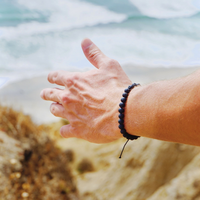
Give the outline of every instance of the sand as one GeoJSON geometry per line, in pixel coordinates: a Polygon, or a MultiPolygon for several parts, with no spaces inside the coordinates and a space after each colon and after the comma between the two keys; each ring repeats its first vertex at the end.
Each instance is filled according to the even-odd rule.
{"type": "MultiPolygon", "coordinates": [[[[73,174],[76,179],[76,184],[82,200],[86,200],[95,199],[99,200],[110,199],[128,199],[132,200],[145,199],[150,196],[161,187],[164,183],[168,184],[170,180],[174,178],[187,163],[199,152],[199,148],[158,141],[146,138],[141,138],[128,144],[123,155],[123,159],[117,159],[125,141],[125,137],[119,140],[108,144],[93,144],[73,137],[68,139],[58,139],[57,144],[62,150],[66,151],[71,150],[74,154],[75,158],[71,166],[73,170],[73,174]],[[93,172],[82,174],[77,171],[77,167],[81,161],[86,158],[92,162],[94,168],[93,172]]],[[[49,110],[50,103],[42,100],[39,95],[41,90],[46,87],[55,87],[47,82],[46,77],[42,76],[11,83],[0,90],[0,104],[8,105],[21,110],[32,117],[33,121],[39,124],[57,121],[59,118],[54,117],[49,110]]],[[[167,80],[177,78],[188,75],[197,70],[199,67],[189,68],[155,68],[135,67],[127,64],[124,68],[130,79],[134,82],[138,82],[142,85],[161,80],[167,80]]],[[[163,198],[157,197],[151,200],[163,198]]]]}
{"type": "MultiPolygon", "coordinates": [[[[60,119],[54,116],[50,113],[49,109],[51,102],[44,101],[40,97],[40,92],[43,88],[50,87],[56,87],[48,82],[46,76],[37,77],[26,79],[11,83],[0,89],[0,104],[13,107],[15,109],[23,111],[26,114],[30,115],[34,122],[38,124],[53,122],[60,119]]],[[[149,68],[140,66],[126,65],[122,66],[129,77],[133,82],[141,83],[141,85],[147,84],[153,82],[153,81],[166,80],[172,79],[184,76],[190,74],[198,69],[198,67],[184,68],[162,68],[164,67],[149,68]]]]}
{"type": "Polygon", "coordinates": [[[51,115],[49,109],[51,102],[49,102],[45,101],[40,98],[40,91],[44,88],[48,87],[52,87],[52,85],[48,83],[46,77],[42,76],[40,77],[35,77],[30,79],[26,79],[11,83],[0,89],[0,104],[6,106],[13,107],[14,109],[23,111],[26,114],[30,115],[34,122],[38,124],[52,122],[58,120],[55,116],[51,115]]]}

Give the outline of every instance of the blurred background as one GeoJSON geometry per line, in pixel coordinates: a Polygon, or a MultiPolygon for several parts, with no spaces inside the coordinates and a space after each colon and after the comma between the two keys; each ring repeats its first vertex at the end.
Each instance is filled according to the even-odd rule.
{"type": "Polygon", "coordinates": [[[94,144],[75,138],[64,139],[59,136],[60,127],[70,122],[63,119],[57,118],[50,113],[49,108],[51,102],[42,101],[39,94],[44,87],[53,87],[46,80],[47,75],[51,70],[85,71],[94,68],[84,56],[80,46],[82,40],[86,37],[92,39],[106,55],[119,61],[131,80],[143,84],[159,80],[175,78],[187,75],[198,69],[200,65],[200,0],[31,0],[0,0],[0,199],[9,200],[100,200],[200,200],[200,147],[166,142],[145,138],[141,138],[127,144],[122,159],[118,159],[126,138],[107,144],[94,144]]]}
{"type": "Polygon", "coordinates": [[[40,0],[29,1],[25,0],[0,0],[0,86],[10,80],[41,75],[53,70],[85,70],[92,66],[84,57],[80,47],[80,44],[83,38],[88,37],[92,39],[102,50],[107,55],[119,61],[122,65],[126,64],[141,65],[148,67],[178,67],[183,68],[200,65],[200,0],[194,0],[123,0],[40,0]]]}

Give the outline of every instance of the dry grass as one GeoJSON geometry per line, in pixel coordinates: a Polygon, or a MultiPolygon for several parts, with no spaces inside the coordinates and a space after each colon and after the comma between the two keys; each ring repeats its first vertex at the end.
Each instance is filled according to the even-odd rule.
{"type": "MultiPolygon", "coordinates": [[[[78,199],[77,191],[69,165],[69,160],[72,158],[68,158],[66,154],[56,147],[54,141],[48,137],[47,131],[50,131],[50,127],[44,126],[36,126],[31,120],[29,116],[27,116],[20,112],[17,112],[10,108],[4,107],[0,107],[0,130],[5,132],[11,137],[19,141],[24,149],[24,159],[20,161],[23,167],[22,167],[21,171],[12,171],[9,177],[12,187],[12,191],[7,191],[13,197],[10,199],[17,200],[25,199],[34,200],[49,200],[54,199],[65,200],[78,199]],[[20,173],[20,178],[13,178],[12,174],[17,174],[15,173],[20,173]],[[27,199],[24,196],[28,195],[27,199]]],[[[6,191],[4,193],[0,193],[0,199],[2,198],[6,200],[6,191]]]]}

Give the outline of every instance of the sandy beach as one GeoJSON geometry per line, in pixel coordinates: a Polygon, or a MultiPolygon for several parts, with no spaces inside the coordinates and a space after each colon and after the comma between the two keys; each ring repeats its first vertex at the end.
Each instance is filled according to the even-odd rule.
{"type": "Polygon", "coordinates": [[[57,118],[50,114],[49,107],[51,103],[52,102],[43,101],[40,97],[40,92],[43,88],[48,87],[52,87],[52,85],[48,83],[48,82],[45,76],[40,76],[42,77],[35,77],[30,79],[26,79],[11,83],[0,89],[0,104],[4,106],[8,106],[13,108],[17,110],[23,111],[26,114],[30,115],[34,122],[38,124],[44,123],[51,122],[58,120],[57,118]]]}
{"type": "MultiPolygon", "coordinates": [[[[54,116],[50,111],[51,102],[42,100],[40,96],[41,89],[59,87],[48,83],[47,78],[48,72],[59,70],[84,72],[93,68],[85,56],[87,50],[82,51],[81,42],[85,38],[90,38],[105,55],[118,61],[132,82],[144,85],[154,82],[180,78],[188,75],[200,69],[200,1],[196,0],[188,1],[170,1],[142,0],[106,1],[78,0],[74,1],[68,0],[47,1],[39,0],[34,1],[20,0],[0,0],[0,200],[125,200],[200,200],[200,145],[196,146],[157,140],[145,137],[126,143],[127,139],[123,137],[110,143],[102,144],[93,143],[77,138],[63,138],[60,134],[60,128],[70,122],[54,116]],[[120,160],[119,157],[122,150],[124,150],[120,160]]],[[[182,132],[181,137],[192,136],[189,128],[182,132]]],[[[189,114],[185,118],[181,116],[177,124],[181,124],[183,119],[187,125],[189,114]]],[[[160,136],[165,127],[159,124],[159,131],[160,136]]],[[[167,122],[173,120],[167,111],[167,122]]],[[[168,129],[171,135],[176,124],[168,129]]],[[[78,134],[84,131],[84,126],[78,134]]],[[[161,96],[158,92],[153,95],[161,96]]],[[[140,117],[147,117],[143,113],[140,117]]],[[[89,120],[89,126],[93,123],[89,120]]]]}
{"type": "MultiPolygon", "coordinates": [[[[40,97],[40,92],[43,88],[50,87],[56,87],[48,82],[46,76],[42,76],[40,77],[35,77],[30,79],[26,79],[11,83],[0,89],[0,104],[12,107],[15,109],[23,111],[26,114],[30,115],[35,123],[39,124],[57,121],[59,119],[51,114],[49,110],[50,102],[43,101],[40,97]]],[[[124,65],[123,68],[131,80],[134,82],[140,83],[142,85],[150,83],[154,81],[167,80],[182,77],[192,73],[198,69],[198,67],[184,68],[162,68],[164,67],[149,68],[140,66],[136,67],[131,65],[124,65]]]]}
{"type": "MultiPolygon", "coordinates": [[[[39,95],[41,90],[46,87],[55,87],[48,83],[45,76],[41,76],[23,80],[9,84],[0,90],[0,104],[10,106],[27,114],[38,124],[47,123],[49,124],[41,127],[52,127],[49,129],[43,128],[38,130],[34,124],[30,127],[37,130],[31,134],[28,133],[29,140],[16,141],[19,147],[24,145],[23,141],[27,141],[26,148],[32,140],[32,136],[37,136],[38,132],[45,133],[55,142],[55,146],[61,150],[58,155],[62,152],[66,159],[73,158],[70,163],[65,163],[71,171],[79,199],[84,200],[102,200],[111,199],[144,200],[142,199],[153,200],[161,199],[164,200],[176,200],[176,195],[184,195],[188,188],[187,181],[181,181],[189,178],[187,173],[192,173],[195,169],[199,168],[200,148],[198,147],[161,141],[142,137],[136,141],[132,141],[127,145],[122,159],[118,159],[120,153],[126,139],[124,138],[108,144],[94,144],[80,139],[72,138],[64,139],[59,137],[60,122],[51,124],[49,123],[60,120],[50,113],[49,108],[51,102],[47,102],[42,100],[39,95]],[[170,188],[176,188],[172,192],[170,188]],[[180,192],[179,188],[184,188],[180,192]]],[[[127,65],[123,67],[130,78],[134,82],[138,82],[142,85],[161,80],[167,80],[182,77],[190,74],[198,69],[198,67],[190,68],[155,68],[135,67],[127,65]]],[[[19,126],[26,130],[25,126],[29,127],[30,122],[26,116],[22,118],[21,114],[17,114],[17,124],[24,124],[19,126]],[[22,123],[24,119],[26,123],[22,123]]],[[[199,183],[199,177],[195,173],[191,174],[189,183],[192,185],[199,183]]],[[[199,194],[199,189],[193,190],[190,185],[190,191],[185,195],[191,194],[188,199],[192,196],[199,194]]],[[[8,122],[1,124],[10,130],[10,120],[14,117],[8,113],[8,122]]],[[[22,189],[23,194],[28,194],[33,195],[32,190],[22,189]]],[[[0,132],[3,136],[0,139],[0,146],[6,135],[4,132],[0,132]]],[[[4,145],[6,149],[5,153],[11,149],[8,145],[9,141],[4,145]]],[[[50,155],[46,155],[41,160],[47,159],[52,160],[50,155]]],[[[43,171],[47,170],[48,166],[39,166],[43,171]]],[[[49,148],[49,141],[41,149],[49,148]]],[[[22,131],[15,128],[13,134],[17,129],[21,138],[22,131]]],[[[42,141],[39,135],[38,142],[34,145],[40,145],[39,141],[42,141]]],[[[37,156],[41,157],[40,152],[43,156],[43,153],[39,151],[37,156]]],[[[32,160],[30,162],[33,166],[36,162],[32,160]]],[[[20,158],[16,156],[16,160],[20,162],[20,158]]],[[[44,187],[46,183],[40,185],[40,187],[44,187]]],[[[10,153],[11,158],[15,152],[13,149],[14,153],[10,153]]],[[[52,166],[58,163],[53,161],[52,166]]],[[[57,195],[61,195],[58,189],[57,195]]],[[[54,188],[54,186],[49,185],[50,188],[54,188]]],[[[31,151],[35,152],[34,147],[31,151]]],[[[56,149],[51,152],[55,153],[56,149]]],[[[37,175],[35,178],[41,177],[37,175]]],[[[21,149],[22,153],[25,150],[21,149]]],[[[55,183],[59,182],[56,179],[55,183]]],[[[55,185],[59,188],[61,186],[55,185]]],[[[0,175],[2,170],[0,169],[0,175]]],[[[45,177],[45,174],[41,176],[45,177]]]]}

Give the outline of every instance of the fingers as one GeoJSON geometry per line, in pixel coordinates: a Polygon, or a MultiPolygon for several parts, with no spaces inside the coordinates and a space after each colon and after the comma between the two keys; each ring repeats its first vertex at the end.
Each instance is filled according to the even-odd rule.
{"type": "Polygon", "coordinates": [[[64,86],[63,75],[65,72],[63,71],[55,71],[50,73],[49,73],[47,78],[50,83],[59,85],[64,86]]]}
{"type": "Polygon", "coordinates": [[[67,116],[67,114],[65,108],[63,107],[64,106],[58,103],[52,103],[50,107],[50,110],[53,115],[57,117],[66,118],[67,116]]]}
{"type": "Polygon", "coordinates": [[[89,39],[84,39],[82,42],[82,48],[84,53],[86,57],[92,65],[93,65],[97,68],[99,69],[105,61],[106,59],[107,61],[108,57],[104,55],[98,47],[89,39]]]}
{"type": "Polygon", "coordinates": [[[66,80],[67,80],[72,77],[76,75],[74,74],[78,74],[76,73],[69,72],[63,71],[55,71],[50,73],[49,73],[47,78],[50,83],[55,84],[62,86],[65,86],[66,84],[66,80]]]}
{"type": "Polygon", "coordinates": [[[76,137],[76,136],[72,131],[72,127],[69,123],[68,125],[62,126],[60,130],[60,135],[65,138],[76,137]]]}
{"type": "MultiPolygon", "coordinates": [[[[50,109],[51,112],[54,116],[59,117],[66,119],[70,120],[69,121],[74,118],[74,115],[67,112],[66,109],[67,108],[62,107],[64,106],[58,103],[52,103],[50,109]]],[[[65,125],[61,127],[60,132],[61,136],[65,138],[74,137],[78,137],[79,133],[78,135],[75,127],[74,126],[73,128],[71,124],[67,124],[69,125],[65,125]]]]}
{"type": "Polygon", "coordinates": [[[61,102],[61,98],[60,98],[62,94],[62,90],[57,88],[47,88],[43,90],[42,90],[40,94],[41,98],[45,100],[57,102],[61,103],[59,102],[61,102]]]}
{"type": "MultiPolygon", "coordinates": [[[[63,118],[67,119],[67,114],[65,109],[61,104],[57,103],[52,103],[50,109],[51,112],[54,116],[63,118]]],[[[75,137],[74,133],[72,132],[72,128],[70,124],[69,124],[67,125],[66,125],[62,127],[61,126],[60,132],[61,136],[65,138],[74,137],[75,137]]]]}

